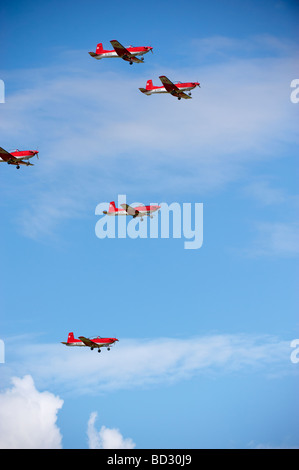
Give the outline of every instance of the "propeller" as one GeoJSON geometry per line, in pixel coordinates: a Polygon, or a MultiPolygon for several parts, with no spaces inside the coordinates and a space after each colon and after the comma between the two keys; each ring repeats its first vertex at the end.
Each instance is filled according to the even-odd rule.
{"type": "Polygon", "coordinates": [[[36,153],[36,156],[38,160],[39,158],[39,149],[40,148],[36,147],[35,148],[38,153],[36,153]]]}

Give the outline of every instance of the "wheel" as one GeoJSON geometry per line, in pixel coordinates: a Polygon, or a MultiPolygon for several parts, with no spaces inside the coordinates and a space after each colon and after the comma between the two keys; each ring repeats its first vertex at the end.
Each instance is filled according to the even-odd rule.
{"type": "Polygon", "coordinates": [[[190,91],[189,96],[191,96],[191,92],[190,91]]]}
{"type": "Polygon", "coordinates": [[[181,100],[181,97],[178,97],[178,100],[181,100]]]}
{"type": "Polygon", "coordinates": [[[89,349],[93,350],[95,348],[92,347],[89,349]]]}
{"type": "Polygon", "coordinates": [[[110,348],[108,346],[107,350],[110,351],[110,348]]]}
{"type": "Polygon", "coordinates": [[[99,347],[98,352],[99,354],[101,351],[99,347]]]}
{"type": "Polygon", "coordinates": [[[20,166],[18,165],[17,164],[16,169],[20,169],[20,166]]]}

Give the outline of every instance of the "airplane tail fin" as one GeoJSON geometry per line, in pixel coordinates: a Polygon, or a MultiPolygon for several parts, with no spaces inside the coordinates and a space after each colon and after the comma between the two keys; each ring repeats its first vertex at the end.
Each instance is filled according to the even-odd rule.
{"type": "Polygon", "coordinates": [[[103,47],[102,43],[98,43],[100,44],[97,44],[96,50],[96,54],[100,54],[103,53],[103,47]]]}
{"type": "Polygon", "coordinates": [[[152,90],[153,88],[153,84],[152,80],[148,80],[146,84],[146,90],[152,90]]]}
{"type": "Polygon", "coordinates": [[[147,94],[147,92],[153,90],[153,84],[152,80],[148,80],[146,84],[146,88],[139,88],[139,90],[143,93],[147,94]]]}
{"type": "Polygon", "coordinates": [[[115,203],[113,200],[111,203],[110,201],[109,208],[109,213],[114,212],[118,211],[117,210],[115,204],[115,203]]]}
{"type": "Polygon", "coordinates": [[[70,343],[74,341],[74,336],[73,332],[71,332],[68,334],[68,338],[67,343],[70,343]]]}
{"type": "Polygon", "coordinates": [[[89,55],[92,57],[97,58],[97,55],[99,55],[103,53],[103,48],[102,43],[98,43],[96,48],[96,52],[89,52],[89,55]]]}

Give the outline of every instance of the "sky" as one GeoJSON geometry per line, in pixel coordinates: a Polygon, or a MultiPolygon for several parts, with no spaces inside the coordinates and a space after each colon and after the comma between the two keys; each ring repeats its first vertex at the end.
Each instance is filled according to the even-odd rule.
{"type": "MultiPolygon", "coordinates": [[[[299,243],[298,206],[298,129],[299,95],[290,83],[298,78],[298,3],[294,1],[193,1],[183,8],[180,2],[152,2],[145,8],[139,2],[63,1],[2,1],[0,11],[2,19],[0,77],[5,87],[5,102],[0,103],[0,145],[5,149],[39,149],[39,157],[30,168],[0,164],[1,258],[2,281],[0,287],[0,448],[186,449],[217,448],[299,448],[298,374],[299,350],[298,296],[297,292],[299,243]],[[197,249],[186,249],[184,232],[179,236],[150,238],[150,220],[125,220],[127,231],[136,237],[98,238],[95,225],[103,218],[97,211],[98,205],[123,198],[130,204],[164,203],[192,204],[192,229],[200,231],[204,242],[197,249]],[[154,47],[144,58],[144,63],[131,65],[120,59],[93,60],[89,55],[100,41],[109,50],[112,38],[127,45],[154,47]],[[202,87],[192,90],[192,100],[178,100],[167,94],[144,96],[139,90],[149,78],[158,86],[160,74],[174,81],[199,81],[202,87]],[[68,348],[61,344],[72,330],[75,336],[115,336],[120,342],[99,354],[86,348],[68,348]],[[197,225],[194,212],[196,204],[203,204],[203,223],[197,225]]],[[[161,225],[162,211],[152,220],[161,225]]]]}

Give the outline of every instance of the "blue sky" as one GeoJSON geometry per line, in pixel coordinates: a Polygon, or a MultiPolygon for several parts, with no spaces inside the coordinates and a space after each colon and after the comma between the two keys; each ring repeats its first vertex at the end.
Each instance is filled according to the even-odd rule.
{"type": "Polygon", "coordinates": [[[5,20],[1,33],[1,77],[5,84],[5,103],[0,104],[1,146],[7,150],[39,148],[40,158],[33,167],[17,169],[3,164],[0,169],[0,205],[2,225],[1,326],[0,337],[5,343],[5,363],[0,365],[0,430],[2,447],[37,447],[220,448],[298,447],[298,408],[295,394],[298,388],[298,364],[292,363],[290,341],[299,337],[297,281],[298,241],[298,105],[290,101],[290,82],[298,76],[298,4],[290,1],[235,1],[189,2],[188,7],[154,1],[145,9],[137,2],[57,2],[3,1],[0,13],[5,20]],[[102,239],[95,236],[96,206],[116,199],[125,194],[128,203],[203,203],[203,246],[197,250],[185,250],[183,239],[102,239]],[[152,45],[155,53],[146,55],[144,64],[129,64],[119,59],[95,61],[86,52],[95,50],[98,41],[108,48],[113,38],[126,45],[152,45]],[[199,81],[202,88],[193,90],[192,100],[177,100],[167,95],[146,97],[139,92],[149,78],[157,85],[162,74],[175,81],[199,81]],[[66,340],[69,330],[78,335],[116,336],[120,341],[110,352],[104,351],[100,355],[87,349],[66,348],[59,343],[66,340]],[[41,404],[45,412],[43,429],[39,429],[41,404]]]}

